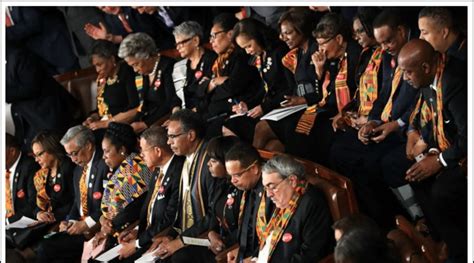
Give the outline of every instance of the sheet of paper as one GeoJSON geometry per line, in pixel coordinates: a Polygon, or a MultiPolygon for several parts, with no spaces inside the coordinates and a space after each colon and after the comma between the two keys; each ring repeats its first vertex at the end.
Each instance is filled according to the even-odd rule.
{"type": "Polygon", "coordinates": [[[6,225],[6,228],[7,230],[10,229],[18,228],[23,229],[21,228],[26,228],[30,225],[34,223],[36,223],[39,221],[23,216],[20,219],[10,224],[6,225]]]}
{"type": "Polygon", "coordinates": [[[94,238],[93,238],[88,241],[84,242],[83,249],[83,253],[81,258],[81,262],[87,262],[91,257],[92,250],[93,246],[93,242],[94,238]]]}
{"type": "Polygon", "coordinates": [[[307,104],[302,104],[304,105],[300,105],[282,108],[275,109],[265,115],[261,117],[261,120],[267,120],[278,121],[296,112],[303,110],[307,108],[307,104]]]}
{"type": "Polygon", "coordinates": [[[228,117],[230,118],[230,119],[242,116],[246,116],[247,114],[247,112],[243,113],[236,113],[228,117]]]}
{"type": "Polygon", "coordinates": [[[266,239],[264,247],[259,251],[257,263],[267,263],[269,259],[270,252],[271,238],[273,234],[273,230],[266,239]]]}
{"type": "Polygon", "coordinates": [[[95,259],[98,261],[105,262],[106,262],[110,261],[119,256],[118,251],[123,247],[122,244],[120,244],[107,251],[95,259]]]}
{"type": "Polygon", "coordinates": [[[206,247],[210,246],[210,242],[208,239],[202,238],[195,238],[182,236],[184,244],[189,245],[203,246],[206,247]]]}
{"type": "Polygon", "coordinates": [[[158,257],[153,255],[158,249],[159,248],[155,249],[155,250],[148,253],[143,254],[142,257],[141,257],[134,262],[137,263],[144,263],[155,262],[156,259],[158,259],[158,257]]]}
{"type": "Polygon", "coordinates": [[[100,243],[99,244],[95,249],[92,249],[93,246],[93,241],[95,238],[95,237],[91,239],[91,247],[92,251],[91,252],[91,257],[94,258],[98,256],[98,255],[104,251],[105,247],[106,239],[105,239],[100,243]]]}

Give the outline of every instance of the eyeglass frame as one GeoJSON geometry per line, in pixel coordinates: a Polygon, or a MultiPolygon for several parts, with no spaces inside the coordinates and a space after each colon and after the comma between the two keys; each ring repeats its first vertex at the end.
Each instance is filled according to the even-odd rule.
{"type": "Polygon", "coordinates": [[[85,147],[83,146],[81,147],[80,147],[76,150],[70,153],[71,154],[67,153],[66,152],[66,156],[70,158],[77,157],[80,151],[83,151],[81,150],[85,147]]]}
{"type": "Polygon", "coordinates": [[[283,182],[290,178],[288,177],[286,177],[276,184],[272,183],[267,184],[266,187],[264,184],[263,189],[266,191],[264,192],[270,193],[268,192],[274,193],[278,191],[278,189],[277,189],[281,184],[283,182]],[[271,184],[273,184],[273,187],[269,188],[271,187],[267,186],[271,184]]]}
{"type": "Polygon", "coordinates": [[[44,151],[40,151],[38,154],[34,154],[33,152],[33,156],[35,159],[40,158],[41,158],[41,157],[45,152],[46,154],[46,150],[42,150],[44,151]]]}
{"type": "Polygon", "coordinates": [[[330,42],[332,40],[336,38],[339,34],[335,34],[335,35],[329,38],[322,43],[318,43],[318,46],[323,46],[330,42]]]}
{"type": "Polygon", "coordinates": [[[241,178],[243,174],[244,173],[250,170],[252,166],[256,165],[258,161],[259,160],[256,160],[248,166],[246,168],[239,172],[231,175],[230,173],[229,175],[230,177],[241,178]]]}
{"type": "Polygon", "coordinates": [[[177,47],[182,46],[192,40],[195,36],[193,36],[191,37],[186,39],[178,42],[176,43],[175,44],[175,48],[179,48],[177,47]]]}
{"type": "Polygon", "coordinates": [[[365,29],[363,27],[356,30],[353,30],[353,35],[355,36],[359,36],[363,34],[364,33],[366,33],[365,29]]]}
{"type": "Polygon", "coordinates": [[[209,41],[214,41],[217,37],[219,34],[224,33],[229,31],[227,30],[222,30],[220,31],[212,33],[212,31],[209,36],[209,41]]]}
{"type": "Polygon", "coordinates": [[[174,140],[175,139],[180,136],[185,134],[189,132],[187,130],[186,132],[182,132],[177,134],[168,134],[166,135],[168,139],[174,140]]]}

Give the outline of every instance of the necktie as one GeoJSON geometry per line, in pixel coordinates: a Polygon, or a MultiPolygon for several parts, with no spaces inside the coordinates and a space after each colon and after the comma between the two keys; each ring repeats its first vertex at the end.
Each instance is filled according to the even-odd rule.
{"type": "Polygon", "coordinates": [[[393,76],[391,89],[391,93],[388,101],[387,102],[381,115],[381,120],[387,123],[390,119],[393,105],[393,97],[397,90],[402,77],[402,73],[403,73],[400,67],[396,65],[396,61],[393,57],[391,63],[392,67],[396,67],[395,72],[393,76]]]}
{"type": "Polygon", "coordinates": [[[87,196],[87,192],[88,192],[87,188],[86,179],[88,167],[88,165],[86,165],[83,169],[79,184],[80,190],[80,198],[82,209],[83,215],[84,217],[88,215],[87,196]]]}
{"type": "Polygon", "coordinates": [[[127,33],[129,33],[133,32],[133,31],[124,14],[120,13],[118,16],[118,17],[127,33]]]}
{"type": "Polygon", "coordinates": [[[162,180],[164,176],[164,173],[163,173],[160,168],[160,173],[155,183],[155,185],[153,193],[148,205],[147,223],[147,227],[149,227],[151,224],[151,219],[153,203],[154,203],[157,197],[158,193],[160,193],[161,183],[162,180]]]}
{"type": "Polygon", "coordinates": [[[6,181],[5,185],[6,201],[6,218],[8,218],[14,215],[13,205],[11,192],[10,179],[10,174],[11,174],[9,170],[6,170],[6,175],[5,177],[6,181]]]}
{"type": "Polygon", "coordinates": [[[192,206],[191,197],[191,184],[192,176],[190,173],[190,165],[191,165],[188,159],[186,159],[183,166],[182,176],[183,188],[183,199],[182,228],[183,231],[191,227],[194,223],[192,206]]]}

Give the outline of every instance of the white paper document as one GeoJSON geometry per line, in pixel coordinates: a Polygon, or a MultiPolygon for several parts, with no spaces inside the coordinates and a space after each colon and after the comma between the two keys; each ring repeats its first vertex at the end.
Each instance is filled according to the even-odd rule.
{"type": "Polygon", "coordinates": [[[184,244],[188,245],[192,245],[208,247],[210,246],[210,242],[208,239],[202,238],[195,238],[182,236],[184,244]]]}
{"type": "Polygon", "coordinates": [[[259,251],[257,263],[267,263],[269,259],[270,254],[271,238],[273,234],[273,230],[266,239],[264,247],[259,251]]]}
{"type": "Polygon", "coordinates": [[[123,247],[122,244],[120,244],[107,251],[95,259],[98,261],[105,262],[106,262],[110,261],[119,256],[118,251],[123,247]]]}
{"type": "Polygon", "coordinates": [[[28,217],[22,216],[20,219],[10,224],[6,225],[6,229],[8,230],[9,229],[19,228],[21,229],[26,228],[30,225],[39,222],[36,220],[32,219],[28,217]]]}
{"type": "Polygon", "coordinates": [[[154,256],[154,254],[158,249],[158,248],[148,253],[143,254],[142,257],[141,257],[134,262],[137,263],[144,263],[155,262],[156,258],[157,259],[159,258],[156,256],[154,256]]]}
{"type": "Polygon", "coordinates": [[[278,121],[296,112],[303,110],[307,108],[307,104],[303,104],[301,105],[287,107],[275,109],[271,111],[265,115],[261,117],[261,120],[267,120],[278,121]]]}

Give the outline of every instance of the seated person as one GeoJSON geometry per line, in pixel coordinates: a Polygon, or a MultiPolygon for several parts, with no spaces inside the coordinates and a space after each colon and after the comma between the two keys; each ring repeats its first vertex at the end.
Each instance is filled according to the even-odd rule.
{"type": "Polygon", "coordinates": [[[135,77],[135,83],[139,96],[139,101],[138,112],[131,125],[136,133],[140,133],[148,127],[158,122],[164,117],[180,108],[181,102],[177,95],[173,84],[172,73],[174,61],[170,58],[162,56],[157,52],[156,46],[152,38],[144,33],[135,33],[127,36],[120,45],[118,56],[126,61],[129,66],[133,67],[134,71],[138,73],[135,77]]]}
{"type": "Polygon", "coordinates": [[[354,229],[366,228],[373,229],[380,232],[380,231],[376,223],[370,218],[362,214],[355,214],[344,217],[338,220],[331,226],[334,231],[334,235],[336,242],[346,233],[354,229]]]}
{"type": "Polygon", "coordinates": [[[120,258],[125,262],[133,262],[143,254],[152,245],[154,237],[161,232],[172,225],[175,219],[178,207],[179,187],[181,176],[181,172],[185,157],[175,155],[167,143],[167,134],[165,129],[160,126],[152,126],[143,132],[140,139],[141,155],[147,166],[153,173],[148,193],[140,213],[140,221],[138,229],[130,231],[123,231],[118,238],[123,247],[119,252],[120,258]]]}
{"type": "Polygon", "coordinates": [[[103,181],[107,179],[108,168],[102,157],[102,150],[95,145],[95,137],[91,130],[84,126],[79,125],[73,127],[68,130],[61,140],[61,142],[71,160],[77,165],[74,170],[74,194],[75,198],[70,211],[66,219],[61,222],[59,226],[59,233],[47,239],[43,239],[38,250],[37,258],[37,262],[54,262],[58,260],[65,261],[73,261],[81,256],[84,242],[99,229],[99,221],[101,213],[100,207],[103,190],[103,181]]]}
{"type": "Polygon", "coordinates": [[[94,43],[91,53],[91,60],[98,74],[97,81],[97,108],[82,124],[93,130],[107,128],[108,124],[113,121],[119,122],[130,123],[136,114],[139,101],[138,98],[138,93],[135,85],[133,69],[117,58],[117,48],[111,42],[100,40],[94,43]]]}
{"type": "Polygon", "coordinates": [[[111,172],[107,181],[102,198],[101,208],[102,214],[100,218],[101,230],[95,235],[94,248],[106,239],[105,249],[107,249],[113,246],[116,242],[116,238],[120,232],[127,228],[130,224],[138,219],[140,210],[144,202],[151,178],[151,172],[142,159],[136,152],[137,138],[130,125],[112,122],[107,129],[102,141],[103,157],[111,172]]]}
{"type": "Polygon", "coordinates": [[[257,229],[265,229],[259,239],[260,248],[259,259],[268,262],[316,262],[322,259],[331,252],[333,241],[332,232],[330,226],[332,219],[324,194],[309,183],[305,178],[305,169],[303,165],[288,155],[278,155],[267,161],[262,168],[262,181],[267,197],[271,199],[276,207],[269,221],[259,220],[264,217],[264,211],[259,211],[257,215],[257,229]]]}

